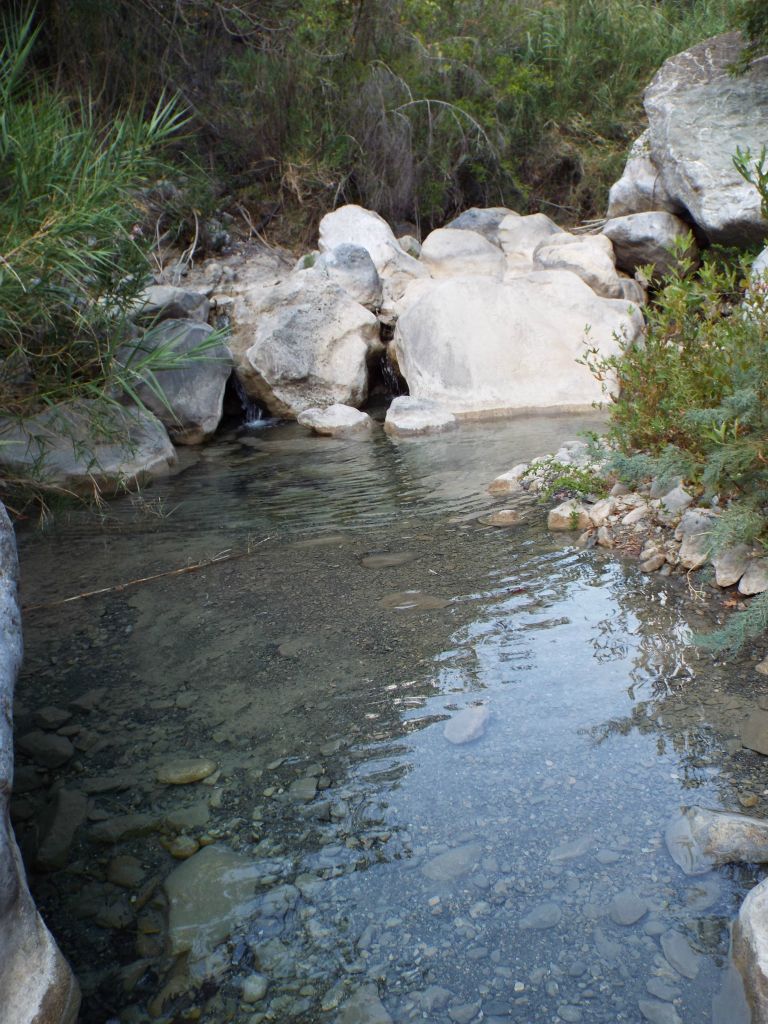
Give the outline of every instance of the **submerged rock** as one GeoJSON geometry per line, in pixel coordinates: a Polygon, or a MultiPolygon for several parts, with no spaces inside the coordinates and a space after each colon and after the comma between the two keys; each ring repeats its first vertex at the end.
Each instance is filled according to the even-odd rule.
{"type": "Polygon", "coordinates": [[[474,865],[478,862],[482,854],[482,846],[478,843],[470,843],[454,848],[436,856],[427,862],[422,868],[423,874],[432,881],[444,883],[454,881],[471,870],[474,865]]]}
{"type": "Polygon", "coordinates": [[[157,768],[155,773],[157,781],[162,784],[175,785],[183,785],[198,782],[210,776],[217,769],[217,763],[207,758],[181,758],[166,762],[157,768]]]}
{"type": "Polygon", "coordinates": [[[521,929],[532,930],[545,930],[556,926],[560,921],[562,917],[562,910],[559,904],[550,901],[546,901],[535,907],[520,919],[519,926],[521,929]]]}
{"type": "Polygon", "coordinates": [[[455,745],[460,745],[475,741],[484,735],[490,718],[490,710],[487,705],[478,705],[463,709],[451,718],[444,726],[443,734],[448,741],[455,745]]]}
{"type": "Polygon", "coordinates": [[[702,958],[694,952],[684,935],[674,929],[670,929],[661,936],[661,943],[665,958],[674,969],[684,977],[692,980],[698,975],[702,958]]]}
{"type": "Polygon", "coordinates": [[[665,834],[666,845],[673,860],[688,875],[704,874],[716,866],[735,862],[758,863],[768,862],[768,822],[737,813],[710,810],[694,806],[683,810],[667,827],[665,834]]]}
{"type": "Polygon", "coordinates": [[[377,987],[373,984],[367,984],[358,989],[344,1005],[337,1019],[337,1024],[393,1024],[391,1017],[379,999],[377,987]]]}

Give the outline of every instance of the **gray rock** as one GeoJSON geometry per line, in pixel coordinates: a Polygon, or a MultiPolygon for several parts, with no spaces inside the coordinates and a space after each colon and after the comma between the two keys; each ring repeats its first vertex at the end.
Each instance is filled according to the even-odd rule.
{"type": "Polygon", "coordinates": [[[741,814],[710,810],[695,806],[683,810],[668,824],[665,834],[667,848],[673,860],[688,875],[704,874],[716,866],[736,862],[759,863],[768,862],[768,822],[741,814]]]}
{"type": "Polygon", "coordinates": [[[675,1008],[668,1002],[658,1002],[654,1000],[641,1000],[637,1003],[643,1018],[653,1024],[683,1024],[675,1008]]]}
{"type": "Polygon", "coordinates": [[[138,409],[109,406],[90,400],[81,400],[76,403],[56,406],[21,421],[0,420],[0,465],[10,472],[31,475],[43,483],[60,486],[80,494],[93,494],[94,488],[105,493],[114,493],[167,473],[177,457],[164,427],[153,414],[138,409]]]}
{"type": "Polygon", "coordinates": [[[559,904],[549,901],[545,901],[535,907],[520,919],[519,926],[522,929],[537,930],[545,930],[556,926],[560,921],[562,917],[562,910],[559,904]]]}
{"type": "Polygon", "coordinates": [[[150,285],[140,294],[130,312],[131,319],[159,321],[170,318],[187,319],[203,322],[207,321],[210,309],[210,302],[205,294],[167,285],[150,285]]]}
{"type": "Polygon", "coordinates": [[[648,909],[648,902],[629,889],[625,889],[614,897],[609,905],[609,914],[612,921],[618,925],[627,926],[634,924],[644,916],[648,909]]]}
{"type": "Polygon", "coordinates": [[[448,1011],[448,1017],[456,1024],[468,1024],[476,1018],[481,1009],[482,1003],[479,1001],[472,1003],[461,1004],[451,1007],[448,1011]]]}
{"type": "Polygon", "coordinates": [[[383,296],[382,283],[375,265],[367,250],[362,246],[349,243],[343,243],[320,254],[314,262],[314,268],[325,272],[329,278],[342,288],[352,299],[371,311],[376,311],[381,307],[383,296]]]}
{"type": "Polygon", "coordinates": [[[396,436],[403,436],[439,433],[457,428],[457,419],[447,408],[436,402],[404,396],[394,398],[387,411],[384,427],[386,433],[396,436]]]}
{"type": "Polygon", "coordinates": [[[151,356],[156,359],[158,350],[179,363],[174,369],[154,370],[154,377],[166,400],[162,400],[147,383],[138,383],[136,389],[143,403],[165,424],[172,439],[177,444],[198,444],[212,436],[221,421],[225,388],[233,366],[232,353],[222,341],[211,340],[213,329],[206,324],[176,319],[169,319],[147,331],[135,342],[123,347],[120,352],[121,362],[136,372],[140,382],[144,377],[142,362],[151,356]]]}
{"type": "MultiPolygon", "coordinates": [[[[639,268],[653,263],[656,275],[664,277],[676,266],[676,259],[670,250],[673,245],[684,239],[691,231],[690,226],[676,216],[668,212],[655,211],[636,213],[608,220],[603,227],[603,233],[613,242],[616,258],[616,266],[632,275],[639,268]]],[[[691,242],[684,255],[696,262],[698,258],[698,251],[695,241],[691,242]]]]}
{"type": "Polygon", "coordinates": [[[768,756],[768,711],[756,706],[752,711],[742,727],[741,740],[744,747],[768,756]]]}
{"type": "Polygon", "coordinates": [[[376,986],[372,984],[362,986],[356,991],[343,1007],[337,1019],[337,1024],[392,1024],[392,1019],[380,1000],[376,986]]]}
{"type": "Polygon", "coordinates": [[[679,206],[667,192],[658,168],[653,161],[650,148],[650,132],[646,129],[632,145],[622,176],[610,189],[607,216],[611,219],[646,211],[668,211],[674,213],[681,212],[679,206]]]}
{"type": "Polygon", "coordinates": [[[685,512],[675,532],[675,539],[682,541],[679,554],[680,564],[687,569],[694,569],[702,567],[709,559],[711,551],[711,543],[709,535],[714,523],[715,513],[709,509],[693,508],[685,512]]]}
{"type": "Polygon", "coordinates": [[[148,813],[135,813],[116,816],[96,823],[90,830],[89,836],[93,841],[108,844],[113,844],[118,842],[122,839],[139,837],[151,834],[159,828],[160,820],[156,815],[148,813]]]}
{"type": "Polygon", "coordinates": [[[759,1022],[768,1020],[768,879],[764,879],[749,892],[741,907],[733,929],[732,948],[732,959],[742,978],[746,996],[752,1011],[752,1020],[759,1022]]]}
{"type": "Polygon", "coordinates": [[[671,1002],[678,998],[681,994],[681,990],[670,982],[660,977],[654,976],[647,981],[646,986],[647,991],[653,996],[662,1001],[671,1002]]]}
{"type": "Polygon", "coordinates": [[[110,861],[107,871],[107,880],[114,885],[129,889],[136,889],[144,879],[146,872],[137,858],[130,855],[120,855],[110,861]]]}
{"type": "Polygon", "coordinates": [[[307,803],[314,799],[317,791],[317,778],[312,776],[308,776],[293,781],[289,787],[288,794],[290,799],[298,803],[307,803]]]}
{"type": "Polygon", "coordinates": [[[40,731],[33,731],[20,737],[17,742],[18,748],[37,764],[49,768],[57,768],[66,763],[75,754],[75,749],[70,740],[65,737],[40,731]]]}
{"type": "Polygon", "coordinates": [[[63,726],[72,716],[71,711],[55,707],[49,706],[37,709],[33,713],[33,721],[40,729],[47,730],[56,730],[63,726]]]}
{"type": "Polygon", "coordinates": [[[760,196],[755,188],[744,181],[733,166],[732,157],[738,147],[758,153],[768,134],[768,61],[754,60],[745,74],[731,75],[730,68],[739,58],[744,43],[736,32],[710,39],[666,60],[645,91],[644,102],[649,121],[652,162],[659,168],[664,188],[674,203],[685,209],[711,242],[739,245],[764,239],[767,226],[760,216],[760,196]]]}
{"type": "Polygon", "coordinates": [[[365,413],[346,405],[340,404],[334,404],[324,408],[310,408],[300,413],[297,419],[299,424],[309,428],[317,434],[334,437],[365,436],[369,435],[373,425],[371,418],[365,413]]]}
{"type": "Polygon", "coordinates": [[[21,856],[11,829],[8,809],[13,773],[13,745],[11,712],[14,688],[22,657],[21,618],[18,585],[18,565],[14,535],[4,507],[0,502],[0,709],[0,872],[0,988],[3,1019],[14,1024],[76,1024],[80,1004],[80,991],[73,975],[36,909],[28,888],[21,856]]]}
{"type": "Polygon", "coordinates": [[[468,872],[479,860],[482,855],[482,846],[478,843],[467,843],[440,854],[425,863],[422,869],[425,876],[433,881],[444,883],[452,882],[468,872]]]}
{"type": "Polygon", "coordinates": [[[75,790],[61,789],[54,796],[41,821],[41,836],[35,858],[35,866],[42,871],[60,870],[66,865],[69,853],[76,831],[86,818],[88,802],[84,793],[75,790]]]}
{"type": "Polygon", "coordinates": [[[559,1018],[567,1023],[565,1024],[578,1024],[582,1019],[582,1012],[578,1007],[567,1004],[560,1005],[557,1011],[559,1018]]]}
{"type": "Polygon", "coordinates": [[[499,233],[499,228],[503,220],[508,216],[516,216],[515,212],[503,207],[481,208],[472,207],[466,210],[444,226],[449,229],[470,230],[481,234],[490,242],[495,245],[500,246],[499,233]]]}
{"type": "Polygon", "coordinates": [[[750,596],[768,591],[768,559],[764,558],[758,558],[751,560],[739,582],[738,590],[741,595],[750,596]]]}
{"type": "Polygon", "coordinates": [[[261,1001],[266,994],[269,984],[269,980],[263,974],[255,973],[246,977],[242,983],[241,997],[244,1003],[252,1004],[261,1001]]]}
{"type": "Polygon", "coordinates": [[[737,583],[745,573],[750,564],[751,548],[745,544],[738,544],[720,551],[711,561],[715,569],[715,577],[719,587],[728,587],[737,583]]]}
{"type": "Polygon", "coordinates": [[[552,863],[558,864],[581,858],[594,849],[595,841],[593,836],[590,832],[574,839],[558,845],[551,850],[548,856],[548,860],[552,863]]]}
{"type": "Polygon", "coordinates": [[[689,979],[694,979],[698,974],[701,963],[701,957],[693,951],[687,940],[680,932],[671,929],[661,936],[661,943],[665,958],[678,973],[689,979]]]}
{"type": "Polygon", "coordinates": [[[693,498],[680,484],[653,501],[653,507],[659,510],[659,517],[664,521],[671,522],[675,516],[685,511],[692,504],[693,498]]]}
{"type": "Polygon", "coordinates": [[[484,735],[490,716],[490,711],[487,705],[477,705],[463,709],[452,717],[444,726],[443,734],[450,743],[460,745],[475,741],[484,735]]]}

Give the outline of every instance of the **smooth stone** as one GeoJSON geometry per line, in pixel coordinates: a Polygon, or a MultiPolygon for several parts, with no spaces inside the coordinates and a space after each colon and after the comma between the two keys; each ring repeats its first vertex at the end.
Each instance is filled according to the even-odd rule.
{"type": "Polygon", "coordinates": [[[185,860],[194,855],[200,848],[200,842],[195,838],[190,836],[182,835],[174,838],[167,848],[169,853],[176,859],[185,860]]]}
{"type": "Polygon", "coordinates": [[[656,998],[670,1003],[680,996],[680,989],[674,985],[660,977],[651,977],[646,984],[647,991],[656,998]]]}
{"type": "Polygon", "coordinates": [[[582,1019],[582,1011],[577,1007],[565,1004],[558,1007],[557,1013],[561,1020],[565,1021],[568,1024],[578,1024],[582,1019]]]}
{"type": "Polygon", "coordinates": [[[541,930],[548,929],[556,926],[560,921],[562,917],[562,911],[560,906],[553,902],[546,901],[535,907],[520,919],[519,924],[520,929],[541,930]]]}
{"type": "Polygon", "coordinates": [[[672,858],[687,875],[704,874],[716,866],[733,862],[762,863],[768,861],[768,822],[738,813],[715,811],[694,806],[682,809],[680,814],[670,822],[665,832],[665,842],[672,858]]]}
{"type": "Polygon", "coordinates": [[[629,926],[640,920],[646,913],[648,909],[648,902],[630,890],[626,889],[615,896],[609,905],[609,915],[614,923],[624,926],[629,926]]]}
{"type": "Polygon", "coordinates": [[[521,480],[528,468],[528,464],[519,464],[507,472],[499,475],[488,485],[488,491],[492,494],[504,494],[515,493],[522,490],[522,485],[521,480]]]}
{"type": "Polygon", "coordinates": [[[413,561],[418,557],[416,553],[411,551],[404,551],[400,552],[379,552],[366,555],[361,558],[360,563],[363,567],[376,569],[383,568],[392,568],[407,564],[413,561]]]}
{"type": "Polygon", "coordinates": [[[552,531],[589,530],[592,525],[588,508],[576,499],[571,499],[550,510],[547,521],[547,528],[552,531]]]}
{"type": "Polygon", "coordinates": [[[251,918],[258,902],[254,892],[262,871],[258,864],[217,844],[212,844],[203,848],[173,870],[165,879],[164,886],[169,903],[168,938],[171,955],[190,952],[196,960],[209,953],[238,926],[251,918]]]}
{"type": "Polygon", "coordinates": [[[244,1002],[250,1004],[258,1002],[262,1000],[266,994],[270,980],[263,975],[258,973],[254,973],[245,978],[242,984],[241,997],[244,1002]]]}
{"type": "Polygon", "coordinates": [[[201,781],[213,773],[217,767],[216,763],[206,758],[182,758],[167,762],[156,769],[156,779],[159,783],[169,785],[183,785],[201,781]]]}
{"type": "Polygon", "coordinates": [[[725,588],[737,584],[748,568],[750,563],[751,548],[745,544],[737,544],[718,553],[713,559],[712,563],[715,570],[715,576],[718,586],[725,588]]]}
{"type": "Polygon", "coordinates": [[[76,831],[85,820],[89,802],[83,792],[74,790],[60,789],[55,795],[41,822],[41,838],[35,858],[35,865],[39,870],[48,871],[60,870],[65,867],[76,831]]]}
{"type": "Polygon", "coordinates": [[[89,835],[92,840],[108,844],[112,844],[127,838],[136,838],[147,835],[157,830],[159,826],[159,820],[156,815],[148,813],[136,813],[117,816],[97,823],[91,828],[89,835]]]}
{"type": "Polygon", "coordinates": [[[293,781],[290,785],[288,791],[289,798],[298,803],[307,803],[314,799],[317,792],[317,779],[313,776],[308,776],[293,781]]]}
{"type": "Polygon", "coordinates": [[[47,706],[33,711],[33,721],[40,729],[47,730],[54,730],[58,729],[71,719],[72,715],[71,711],[51,706],[47,706]]]}
{"type": "Polygon", "coordinates": [[[387,594],[378,602],[380,607],[390,610],[405,611],[438,610],[446,607],[451,601],[416,590],[408,591],[396,592],[387,594]]]}
{"type": "Polygon", "coordinates": [[[668,1002],[658,1002],[654,1000],[641,1000],[637,1003],[643,1018],[653,1024],[682,1024],[681,1019],[672,1004],[668,1002]]]}
{"type": "Polygon", "coordinates": [[[739,593],[745,596],[750,596],[768,591],[768,559],[764,558],[757,558],[750,562],[739,582],[738,589],[739,593]]]}
{"type": "Polygon", "coordinates": [[[485,732],[490,716],[490,711],[487,705],[478,705],[463,709],[451,718],[444,726],[443,734],[450,743],[457,745],[465,744],[479,739],[485,732]]]}
{"type": "Polygon", "coordinates": [[[680,932],[670,929],[661,937],[661,943],[664,955],[671,966],[683,976],[692,980],[698,975],[701,961],[701,957],[693,951],[687,940],[680,932]]]}
{"type": "Polygon", "coordinates": [[[367,414],[351,406],[338,403],[322,408],[312,408],[304,410],[297,417],[298,424],[306,427],[319,435],[344,438],[351,436],[368,434],[372,428],[373,422],[367,414]]]}
{"type": "Polygon", "coordinates": [[[733,929],[732,960],[742,978],[747,999],[752,1008],[752,1020],[759,1023],[768,1020],[768,880],[764,879],[750,890],[741,907],[733,929]]]}
{"type": "Polygon", "coordinates": [[[168,810],[165,814],[163,820],[166,827],[171,830],[179,832],[189,829],[202,828],[206,826],[210,817],[210,810],[207,798],[196,803],[168,810]]]}
{"type": "Polygon", "coordinates": [[[18,748],[31,758],[35,763],[45,767],[52,768],[62,767],[74,754],[76,750],[70,740],[64,737],[39,731],[32,731],[19,738],[17,742],[18,748]]]}
{"type": "Polygon", "coordinates": [[[756,707],[750,714],[742,727],[741,740],[742,746],[768,756],[768,711],[756,707]]]}
{"type": "Polygon", "coordinates": [[[478,1002],[462,1004],[452,1007],[448,1011],[448,1015],[455,1024],[468,1024],[475,1019],[482,1007],[482,1002],[478,1002]]]}
{"type": "Polygon", "coordinates": [[[139,860],[131,855],[122,855],[111,859],[107,869],[107,879],[110,883],[124,888],[133,889],[138,887],[144,879],[146,873],[139,860]]]}
{"type": "Polygon", "coordinates": [[[517,525],[525,518],[517,510],[511,509],[500,509],[481,517],[478,521],[483,525],[487,525],[497,527],[507,527],[517,525]]]}
{"type": "Polygon", "coordinates": [[[426,862],[422,867],[422,871],[425,876],[433,881],[444,883],[454,881],[469,871],[482,855],[482,846],[478,843],[468,843],[440,854],[426,862]]]}
{"type": "Polygon", "coordinates": [[[337,1019],[337,1024],[393,1024],[391,1017],[379,999],[377,987],[373,984],[367,984],[358,989],[344,1005],[337,1019]]]}
{"type": "Polygon", "coordinates": [[[387,411],[384,424],[384,430],[387,434],[395,436],[410,436],[437,433],[455,429],[458,424],[457,419],[448,408],[436,401],[425,399],[419,399],[409,396],[397,396],[392,402],[387,411]]]}
{"type": "Polygon", "coordinates": [[[548,860],[552,863],[562,863],[579,858],[587,854],[594,847],[594,837],[590,834],[586,834],[567,842],[560,844],[551,850],[548,856],[548,860]]]}

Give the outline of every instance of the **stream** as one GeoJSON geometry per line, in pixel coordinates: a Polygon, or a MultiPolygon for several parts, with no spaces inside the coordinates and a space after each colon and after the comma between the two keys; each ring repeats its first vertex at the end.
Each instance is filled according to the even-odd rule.
{"type": "Polygon", "coordinates": [[[727,978],[730,926],[746,893],[762,877],[753,866],[733,865],[691,879],[678,870],[664,847],[663,830],[681,805],[696,804],[766,816],[768,791],[762,757],[740,747],[738,730],[760,686],[752,662],[718,664],[691,644],[691,633],[709,627],[711,612],[684,578],[650,578],[604,551],[578,549],[573,537],[546,533],[546,508],[525,503],[522,524],[501,529],[483,525],[483,512],[509,504],[485,492],[494,476],[601,424],[595,417],[569,415],[476,424],[442,436],[394,441],[378,430],[365,442],[312,438],[294,424],[233,431],[199,450],[182,451],[177,474],[145,491],[106,504],[100,517],[79,509],[60,511],[50,527],[19,529],[26,655],[17,693],[16,734],[57,733],[75,748],[62,766],[45,768],[21,746],[13,817],[39,907],[83,985],[83,1024],[166,1022],[339,1024],[557,1022],[735,1023],[747,1018],[727,978]],[[215,564],[55,607],[46,603],[222,556],[215,564]],[[460,744],[447,724],[475,727],[479,738],[460,744]],[[163,782],[187,768],[196,781],[163,782]]]}

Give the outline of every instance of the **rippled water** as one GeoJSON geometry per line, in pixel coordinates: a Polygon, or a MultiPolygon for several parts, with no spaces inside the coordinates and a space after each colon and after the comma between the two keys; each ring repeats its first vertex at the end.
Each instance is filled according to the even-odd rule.
{"type": "MultiPolygon", "coordinates": [[[[83,1021],[323,1022],[406,1021],[636,1021],[709,1022],[727,959],[730,923],[756,875],[749,867],[728,867],[696,880],[682,875],[663,848],[663,827],[682,803],[739,809],[738,795],[754,791],[763,814],[765,780],[759,759],[734,740],[751,695],[746,671],[701,660],[687,638],[706,621],[693,593],[680,582],[646,579],[633,568],[545,533],[543,510],[531,506],[521,526],[493,530],[478,521],[493,503],[484,488],[495,475],[597,424],[570,416],[465,427],[453,435],[409,441],[340,442],[309,438],[297,427],[277,427],[227,438],[190,455],[178,475],[139,496],[111,503],[100,523],[76,511],[43,534],[20,531],[25,603],[34,606],[229,553],[244,556],[79,602],[26,612],[27,661],[19,689],[18,732],[33,728],[33,710],[50,705],[73,711],[63,730],[76,745],[75,757],[16,798],[16,822],[40,905],[84,984],[83,1021]],[[88,794],[88,817],[77,829],[63,868],[33,870],[47,805],[60,787],[88,794]],[[187,755],[213,759],[220,770],[203,782],[169,787],[156,782],[157,767],[187,755]],[[481,702],[491,712],[484,735],[456,746],[443,735],[447,719],[481,702]],[[673,931],[697,954],[695,977],[680,975],[663,952],[673,931]],[[619,924],[627,900],[641,916],[619,924]]],[[[725,996],[715,1020],[739,1020],[738,998],[725,996]]]]}

